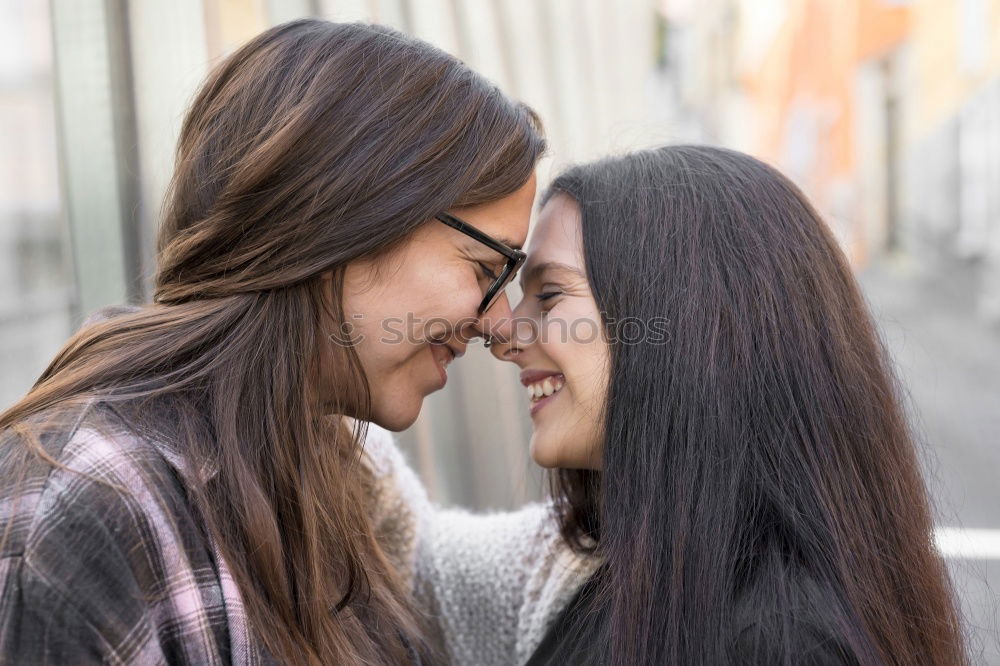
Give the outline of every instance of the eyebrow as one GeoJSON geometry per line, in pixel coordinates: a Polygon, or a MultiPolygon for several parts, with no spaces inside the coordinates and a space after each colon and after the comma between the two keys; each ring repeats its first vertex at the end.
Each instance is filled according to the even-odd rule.
{"type": "MultiPolygon", "coordinates": [[[[522,250],[521,244],[517,243],[506,237],[488,236],[493,240],[506,246],[510,249],[517,250],[522,250]]],[[[474,238],[468,236],[468,242],[466,245],[470,248],[477,250],[481,248],[488,252],[496,252],[496,251],[474,238]]]]}
{"type": "MultiPolygon", "coordinates": [[[[478,227],[463,219],[446,212],[441,215],[436,216],[437,219],[453,227],[458,224],[486,237],[492,241],[507,246],[507,248],[515,250],[522,250],[522,244],[516,242],[505,236],[494,236],[487,233],[478,227]],[[450,219],[452,221],[442,220],[442,215],[450,219]]],[[[482,241],[466,233],[471,239],[481,245],[485,244],[482,241]]]]}
{"type": "Polygon", "coordinates": [[[530,281],[536,279],[542,274],[548,271],[567,273],[575,277],[586,279],[586,277],[582,271],[571,265],[559,262],[550,261],[532,265],[521,271],[519,278],[519,282],[523,290],[525,284],[530,281]]]}

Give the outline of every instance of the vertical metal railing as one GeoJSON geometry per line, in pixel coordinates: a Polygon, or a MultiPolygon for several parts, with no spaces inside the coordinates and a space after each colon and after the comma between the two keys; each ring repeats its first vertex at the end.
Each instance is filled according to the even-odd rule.
{"type": "Polygon", "coordinates": [[[122,56],[120,25],[110,14],[106,0],[52,0],[51,7],[55,61],[55,78],[62,187],[64,206],[70,227],[79,307],[78,317],[107,304],[124,302],[130,295],[129,285],[135,284],[129,270],[136,260],[126,255],[133,247],[126,239],[126,207],[133,199],[133,193],[125,191],[134,184],[128,175],[130,152],[123,144],[128,142],[128,128],[123,129],[122,121],[130,115],[128,85],[122,70],[111,61],[122,56]]]}

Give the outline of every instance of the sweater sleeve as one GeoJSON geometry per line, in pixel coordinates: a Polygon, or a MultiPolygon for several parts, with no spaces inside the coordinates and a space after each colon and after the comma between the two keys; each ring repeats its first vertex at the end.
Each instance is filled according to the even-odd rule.
{"type": "Polygon", "coordinates": [[[426,608],[450,664],[476,666],[509,665],[525,662],[551,620],[588,576],[590,568],[577,566],[576,558],[563,546],[548,505],[531,503],[518,511],[478,514],[456,509],[443,509],[433,506],[417,476],[407,464],[387,431],[370,425],[365,449],[376,477],[379,497],[375,511],[376,528],[390,558],[400,564],[411,583],[419,602],[426,608]]]}
{"type": "Polygon", "coordinates": [[[544,565],[555,545],[545,534],[550,526],[545,506],[532,505],[515,512],[488,514],[474,514],[459,510],[437,510],[424,527],[418,550],[416,591],[438,626],[450,663],[458,665],[496,666],[518,664],[518,646],[522,639],[521,615],[529,601],[529,584],[544,565]]]}

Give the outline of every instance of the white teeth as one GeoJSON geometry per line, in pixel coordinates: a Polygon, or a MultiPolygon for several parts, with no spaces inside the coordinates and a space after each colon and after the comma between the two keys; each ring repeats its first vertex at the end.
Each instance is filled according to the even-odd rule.
{"type": "Polygon", "coordinates": [[[544,397],[550,396],[562,389],[564,385],[564,380],[559,377],[548,377],[541,381],[528,385],[526,390],[529,400],[536,401],[544,397]]]}

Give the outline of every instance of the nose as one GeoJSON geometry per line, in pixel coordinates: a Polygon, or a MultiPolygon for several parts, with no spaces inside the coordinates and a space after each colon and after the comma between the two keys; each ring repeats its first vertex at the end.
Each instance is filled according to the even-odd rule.
{"type": "Polygon", "coordinates": [[[484,337],[489,336],[493,339],[493,346],[505,343],[509,340],[511,331],[512,312],[507,294],[503,292],[490,307],[479,317],[476,327],[478,333],[484,337]]]}
{"type": "Polygon", "coordinates": [[[497,360],[517,363],[519,359],[519,355],[522,350],[518,347],[513,335],[503,340],[498,339],[494,339],[489,350],[497,360]]]}
{"type": "MultiPolygon", "coordinates": [[[[497,360],[513,362],[520,365],[523,359],[524,353],[532,344],[538,331],[536,322],[520,314],[520,305],[512,311],[506,295],[503,295],[503,305],[505,314],[502,322],[498,320],[491,330],[496,332],[490,351],[497,360]]],[[[493,317],[493,307],[488,313],[493,317]]]]}

